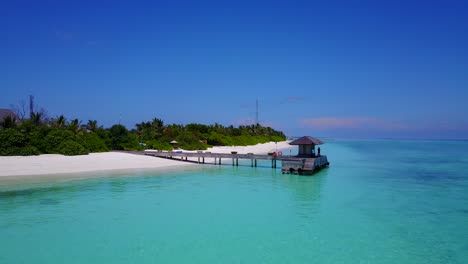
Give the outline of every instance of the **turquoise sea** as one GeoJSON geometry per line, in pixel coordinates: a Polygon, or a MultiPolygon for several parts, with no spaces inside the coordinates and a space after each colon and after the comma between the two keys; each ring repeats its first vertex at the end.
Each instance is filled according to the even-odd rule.
{"type": "Polygon", "coordinates": [[[0,263],[88,263],[352,263],[468,263],[468,142],[457,141],[335,140],[322,145],[322,153],[327,154],[331,163],[330,167],[312,176],[282,175],[280,169],[272,170],[267,161],[257,168],[248,167],[249,161],[240,167],[208,165],[182,172],[153,173],[143,172],[126,176],[113,176],[64,181],[51,178],[38,181],[0,181],[0,263]]]}

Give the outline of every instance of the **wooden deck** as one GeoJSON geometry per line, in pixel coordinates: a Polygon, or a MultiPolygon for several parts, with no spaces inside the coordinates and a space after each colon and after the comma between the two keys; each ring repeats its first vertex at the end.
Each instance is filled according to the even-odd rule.
{"type": "Polygon", "coordinates": [[[284,173],[307,174],[311,174],[329,165],[329,163],[326,156],[314,157],[283,156],[264,155],[254,154],[252,153],[244,154],[214,153],[208,152],[171,152],[149,151],[145,151],[144,154],[150,156],[173,159],[178,158],[183,161],[189,161],[188,158],[196,158],[196,161],[191,160],[191,162],[195,162],[205,164],[205,159],[209,158],[214,159],[213,164],[220,165],[223,159],[232,160],[232,166],[239,166],[239,159],[244,160],[251,160],[251,167],[257,167],[257,160],[270,160],[272,168],[277,168],[277,160],[281,161],[282,171],[284,173]]]}

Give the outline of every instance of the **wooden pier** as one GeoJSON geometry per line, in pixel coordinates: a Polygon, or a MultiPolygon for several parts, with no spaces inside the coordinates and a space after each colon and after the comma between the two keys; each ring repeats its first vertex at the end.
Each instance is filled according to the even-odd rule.
{"type": "Polygon", "coordinates": [[[232,160],[232,166],[239,166],[239,159],[244,160],[250,160],[251,167],[257,167],[257,160],[271,160],[271,168],[277,168],[277,160],[282,162],[282,173],[307,174],[311,174],[329,165],[329,163],[326,156],[308,157],[269,155],[262,155],[250,153],[246,154],[222,153],[200,152],[179,152],[145,151],[145,155],[163,158],[175,159],[179,159],[183,161],[188,161],[189,158],[195,158],[197,161],[191,160],[189,161],[194,162],[205,164],[205,159],[210,158],[215,161],[211,164],[221,165],[223,159],[232,160]]]}

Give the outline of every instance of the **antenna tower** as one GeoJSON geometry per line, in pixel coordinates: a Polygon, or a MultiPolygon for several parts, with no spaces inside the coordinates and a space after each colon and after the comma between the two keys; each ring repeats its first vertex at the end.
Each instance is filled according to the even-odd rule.
{"type": "Polygon", "coordinates": [[[30,110],[30,116],[31,118],[34,112],[34,96],[32,95],[29,96],[30,110]]]}
{"type": "Polygon", "coordinates": [[[258,103],[258,99],[256,99],[256,120],[255,121],[257,126],[259,123],[259,116],[258,103]]]}

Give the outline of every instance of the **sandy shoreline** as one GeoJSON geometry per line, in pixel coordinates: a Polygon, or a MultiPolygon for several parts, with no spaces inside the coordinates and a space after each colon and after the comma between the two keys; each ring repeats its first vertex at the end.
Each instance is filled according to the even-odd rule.
{"type": "MultiPolygon", "coordinates": [[[[72,156],[67,156],[52,154],[48,154],[36,156],[0,156],[0,177],[23,176],[31,176],[67,174],[74,174],[96,172],[125,170],[126,171],[151,169],[155,170],[176,169],[182,169],[199,165],[174,160],[164,159],[147,156],[115,152],[108,152],[104,153],[92,153],[88,155],[72,156]]],[[[214,147],[207,150],[216,153],[229,153],[232,151],[238,151],[238,153],[248,153],[263,154],[280,149],[284,149],[292,147],[286,142],[271,142],[252,146],[214,147]]]]}

